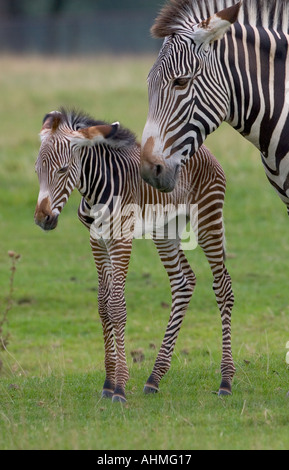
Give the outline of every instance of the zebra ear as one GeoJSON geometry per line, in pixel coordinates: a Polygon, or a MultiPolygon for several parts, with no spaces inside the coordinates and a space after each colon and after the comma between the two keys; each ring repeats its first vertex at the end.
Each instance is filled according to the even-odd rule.
{"type": "Polygon", "coordinates": [[[61,122],[62,116],[62,115],[60,112],[56,111],[52,111],[44,117],[41,132],[44,131],[49,130],[53,132],[55,132],[58,128],[61,122]]]}
{"type": "Polygon", "coordinates": [[[236,4],[217,13],[211,17],[194,27],[193,35],[193,39],[195,43],[199,45],[203,44],[206,45],[215,41],[222,38],[234,23],[237,21],[239,12],[242,2],[236,4]]]}
{"type": "Polygon", "coordinates": [[[111,125],[104,124],[81,129],[77,131],[73,131],[70,141],[74,144],[76,144],[79,146],[87,146],[87,145],[91,146],[100,143],[106,142],[114,136],[118,129],[120,123],[115,123],[111,125]]]}
{"type": "Polygon", "coordinates": [[[45,140],[46,137],[52,133],[56,132],[62,120],[62,115],[60,112],[56,111],[52,111],[44,117],[42,127],[39,135],[41,141],[45,140]]]}

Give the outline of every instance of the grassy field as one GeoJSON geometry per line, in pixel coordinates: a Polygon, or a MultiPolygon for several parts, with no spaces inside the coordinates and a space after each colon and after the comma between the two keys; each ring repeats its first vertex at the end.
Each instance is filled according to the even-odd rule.
{"type": "Polygon", "coordinates": [[[9,249],[21,254],[15,277],[13,304],[6,330],[10,335],[7,351],[0,351],[0,449],[138,449],[142,450],[229,449],[288,449],[289,375],[285,360],[286,344],[289,339],[289,296],[287,280],[289,257],[289,222],[285,209],[266,180],[258,152],[225,124],[206,143],[222,164],[227,174],[228,184],[225,212],[228,257],[227,266],[232,277],[236,302],[233,312],[233,352],[237,370],[231,398],[221,399],[214,394],[220,383],[221,323],[212,288],[211,272],[200,249],[187,253],[197,276],[198,284],[176,347],[171,369],[161,384],[161,392],[156,396],[143,396],[142,389],[149,374],[162,339],[169,314],[170,293],[166,275],[149,240],[135,241],[126,290],[128,321],[126,333],[127,354],[131,377],[127,387],[128,404],[123,406],[99,399],[104,378],[102,331],[97,310],[97,278],[89,246],[88,234],[77,220],[78,193],[73,194],[61,217],[57,231],[47,235],[34,225],[33,216],[39,186],[33,169],[39,147],[38,136],[44,114],[63,105],[79,107],[99,119],[118,120],[141,136],[147,113],[146,75],[155,58],[96,58],[89,60],[74,60],[0,57],[0,98],[0,228],[0,320],[5,308],[9,288],[10,260],[7,254],[9,249]],[[133,363],[132,352],[140,348],[144,355],[143,363],[133,363]]]}

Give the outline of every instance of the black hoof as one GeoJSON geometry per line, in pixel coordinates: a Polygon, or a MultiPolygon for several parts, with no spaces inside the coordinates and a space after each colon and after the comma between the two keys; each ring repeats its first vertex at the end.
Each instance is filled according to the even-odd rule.
{"type": "Polygon", "coordinates": [[[230,390],[226,389],[220,389],[218,393],[218,396],[231,396],[232,394],[230,390]]]}
{"type": "Polygon", "coordinates": [[[123,404],[127,402],[126,398],[124,396],[118,395],[113,395],[112,400],[113,403],[123,403],[123,404]]]}
{"type": "Polygon", "coordinates": [[[102,394],[102,398],[108,399],[112,399],[113,395],[114,392],[112,390],[104,389],[103,388],[102,394]]]}
{"type": "Polygon", "coordinates": [[[158,389],[156,386],[150,384],[146,384],[143,391],[144,391],[144,394],[154,394],[158,393],[159,390],[158,389]]]}

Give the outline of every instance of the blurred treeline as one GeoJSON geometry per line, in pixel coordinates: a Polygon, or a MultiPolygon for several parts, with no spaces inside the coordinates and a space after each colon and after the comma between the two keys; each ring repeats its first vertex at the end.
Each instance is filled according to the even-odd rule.
{"type": "Polygon", "coordinates": [[[1,15],[12,16],[18,16],[22,15],[29,16],[46,15],[73,14],[81,12],[90,12],[116,10],[118,11],[129,10],[139,11],[144,10],[156,11],[159,6],[157,0],[0,0],[0,11],[1,15]]]}
{"type": "Polygon", "coordinates": [[[69,55],[84,55],[112,53],[147,53],[158,50],[160,44],[150,37],[150,28],[164,1],[160,0],[0,0],[0,52],[21,54],[26,53],[69,55]]]}

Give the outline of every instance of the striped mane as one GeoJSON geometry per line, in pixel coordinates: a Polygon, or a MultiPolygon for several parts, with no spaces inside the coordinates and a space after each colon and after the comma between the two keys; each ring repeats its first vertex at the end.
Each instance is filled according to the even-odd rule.
{"type": "MultiPolygon", "coordinates": [[[[163,38],[178,32],[180,29],[191,28],[192,25],[197,24],[207,19],[216,13],[222,10],[238,3],[238,0],[169,0],[160,13],[151,31],[153,36],[157,38],[163,38]]],[[[239,16],[239,22],[243,24],[277,30],[289,33],[289,0],[243,0],[239,16]]]]}
{"type": "MultiPolygon", "coordinates": [[[[96,120],[90,116],[80,111],[73,109],[60,108],[61,116],[61,124],[68,127],[73,130],[78,130],[93,126],[106,125],[110,123],[100,120],[96,120]]],[[[119,127],[117,132],[111,141],[115,140],[119,146],[127,146],[132,146],[136,144],[136,137],[130,130],[120,126],[119,127]]]]}

